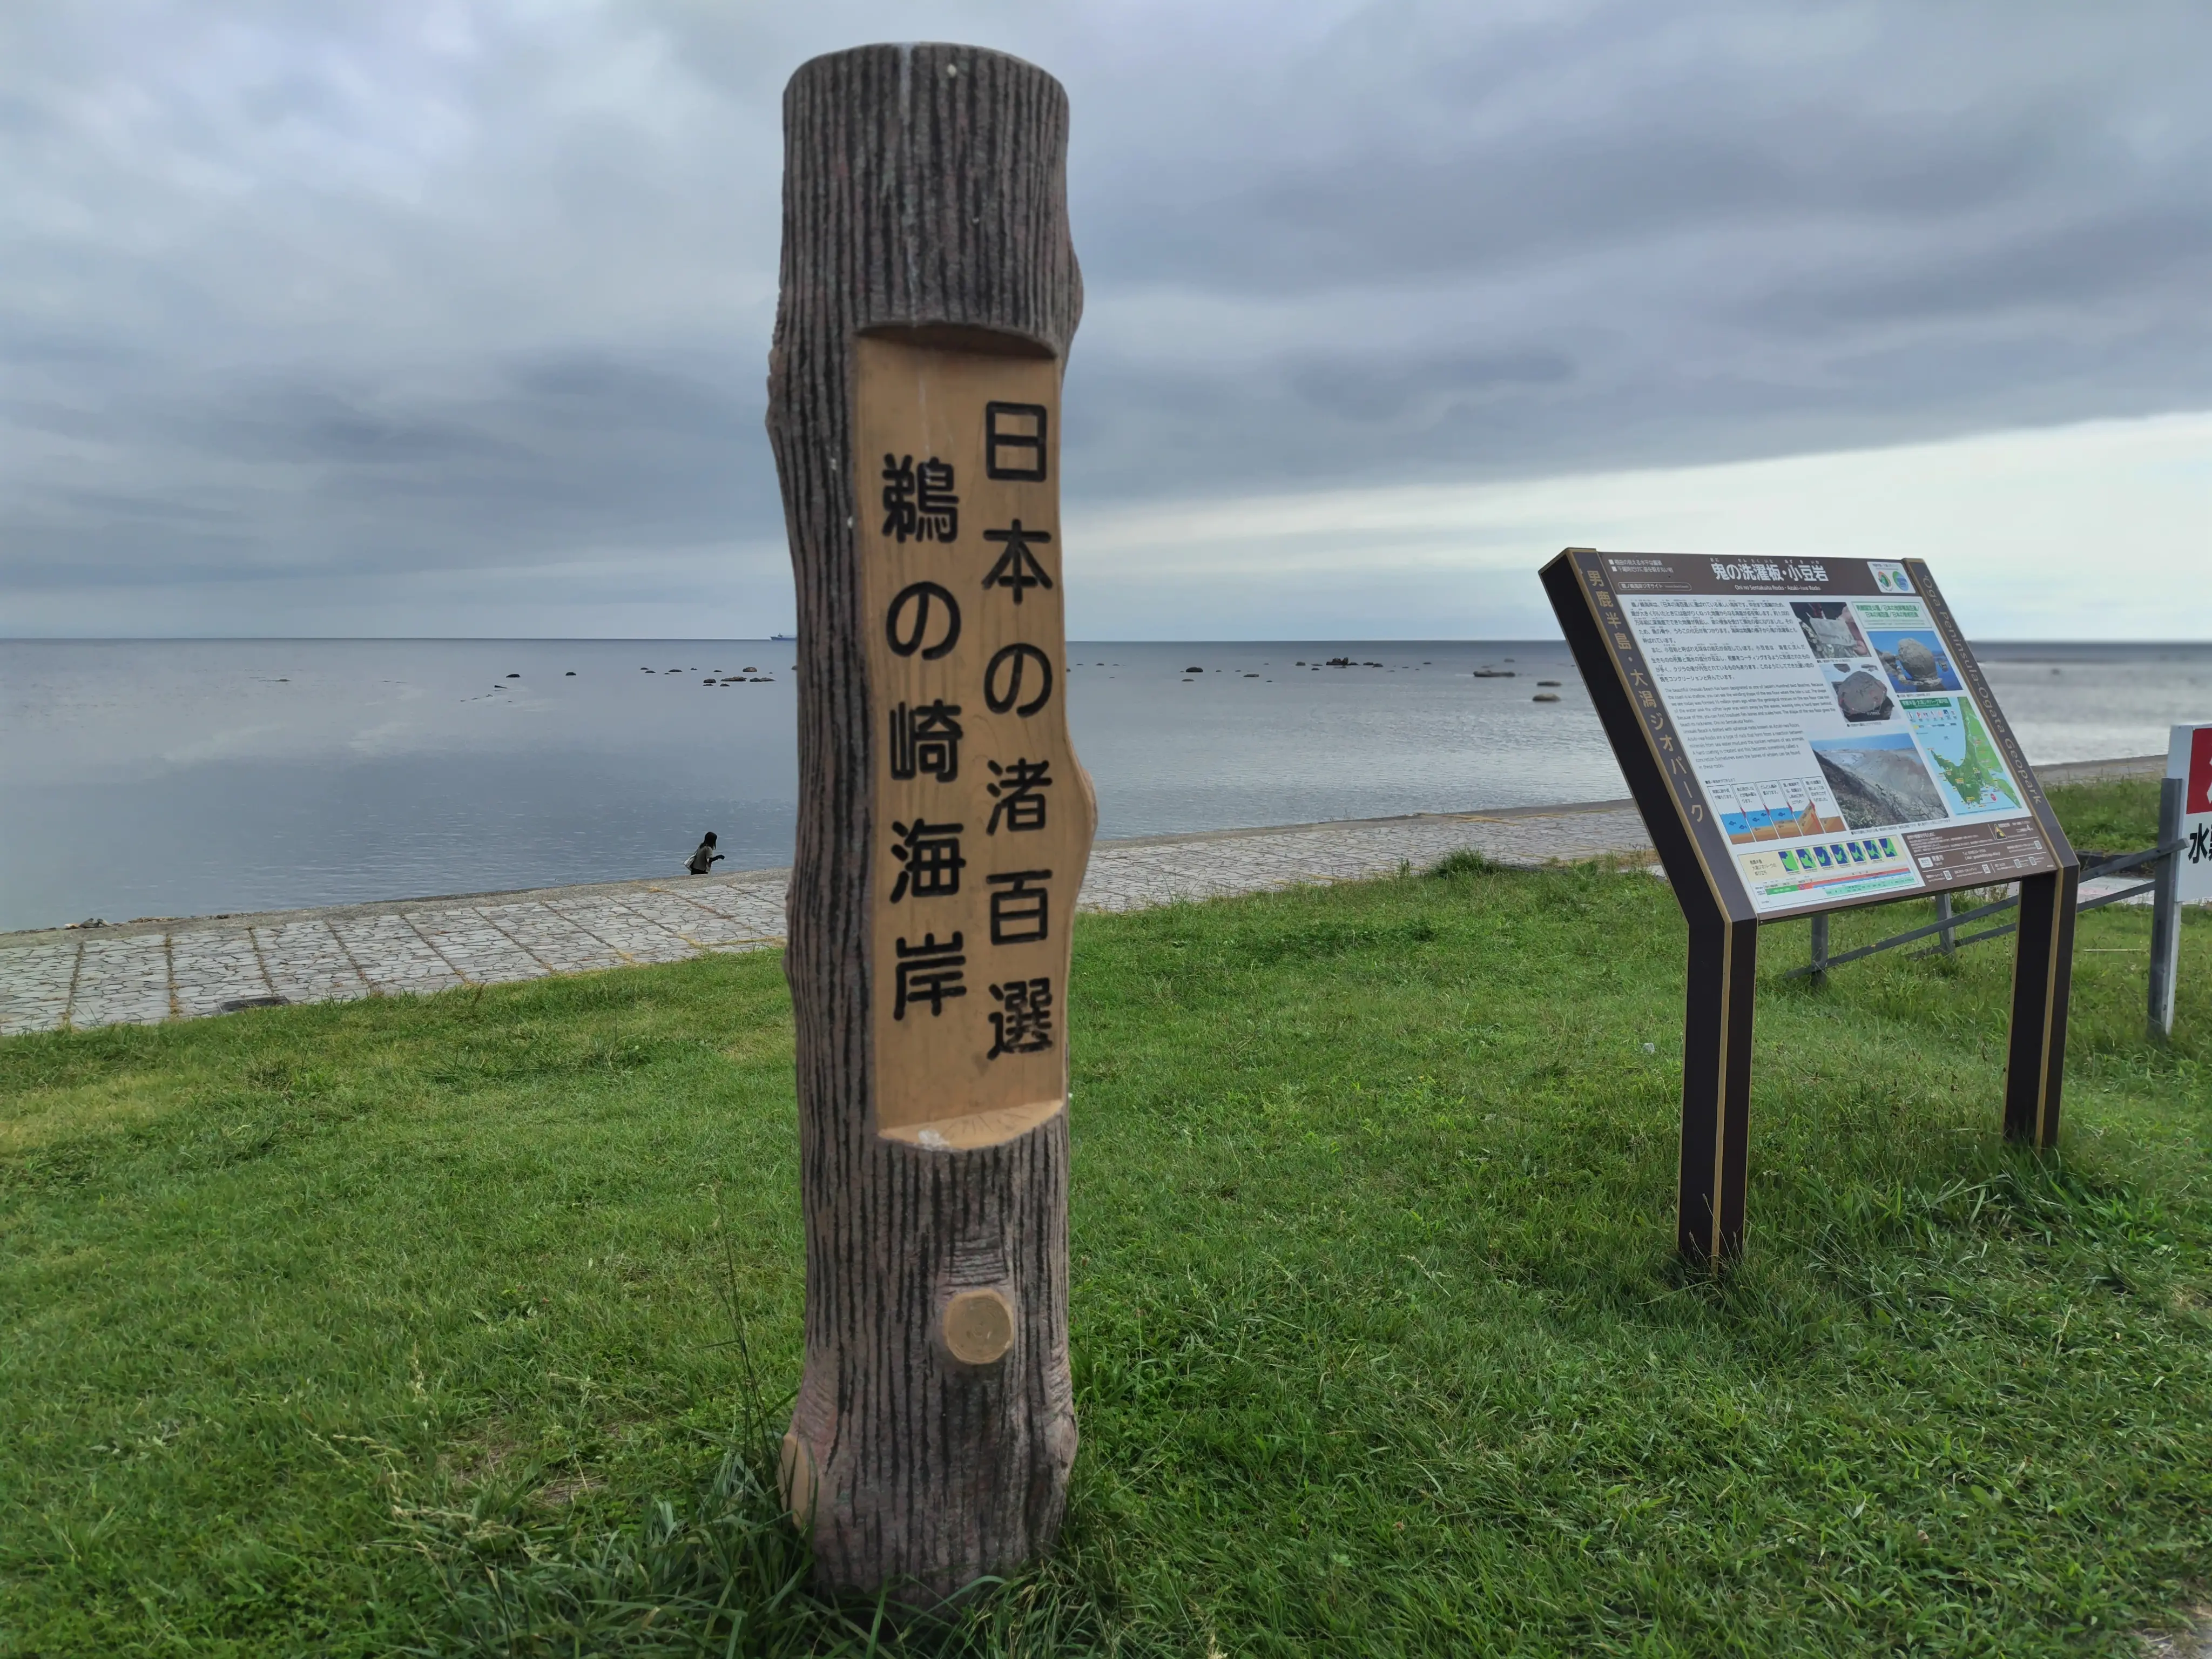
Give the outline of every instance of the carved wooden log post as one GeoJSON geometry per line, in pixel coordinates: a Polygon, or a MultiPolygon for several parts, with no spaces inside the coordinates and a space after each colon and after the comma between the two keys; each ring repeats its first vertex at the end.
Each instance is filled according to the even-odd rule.
{"type": "Polygon", "coordinates": [[[769,428],[781,478],[798,594],[800,800],[786,959],[795,1004],[806,1253],[805,1367],[782,1463],[786,1499],[814,1539],[819,1577],[831,1586],[939,1595],[1047,1552],[1060,1526],[1077,1440],[1067,1350],[1066,992],[1069,932],[1097,812],[1067,738],[1058,488],[1060,380],[1082,299],[1065,212],[1066,96],[1054,79],[1021,60],[966,46],[868,46],[811,60],[787,84],[781,290],[769,371],[769,428]]]}

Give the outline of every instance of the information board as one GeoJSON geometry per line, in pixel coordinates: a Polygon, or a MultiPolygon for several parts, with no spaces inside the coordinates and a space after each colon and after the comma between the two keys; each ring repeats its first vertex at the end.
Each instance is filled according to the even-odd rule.
{"type": "Polygon", "coordinates": [[[1727,908],[1767,918],[2020,879],[2057,868],[2054,825],[2023,755],[1924,566],[1889,561],[1603,553],[1577,550],[1567,554],[1699,858],[1727,908]]]}
{"type": "Polygon", "coordinates": [[[1687,925],[1678,1246],[1691,1259],[1724,1261],[1741,1249],[1747,1197],[1753,1021],[1760,927],[1773,921],[1969,887],[2017,883],[2014,963],[2003,1086],[2004,1133],[2045,1147],[2057,1142],[2078,862],[1925,564],[1917,561],[1717,556],[1567,550],[1544,567],[1542,581],[1614,754],[1652,836],[1687,925]]]}
{"type": "Polygon", "coordinates": [[[2184,904],[2212,901],[2212,726],[2172,726],[2166,776],[2183,781],[2179,848],[2174,860],[2174,884],[2177,899],[2184,904]]]}
{"type": "Polygon", "coordinates": [[[878,1133],[941,1151],[994,1144],[1024,1133],[1061,1110],[1066,1097],[1065,1002],[1073,917],[1097,818],[1091,786],[1073,750],[1065,714],[1065,647],[1057,475],[1059,362],[941,349],[865,337],[856,342],[856,503],[868,667],[881,726],[873,742],[876,845],[872,850],[872,1016],[878,1133]]]}

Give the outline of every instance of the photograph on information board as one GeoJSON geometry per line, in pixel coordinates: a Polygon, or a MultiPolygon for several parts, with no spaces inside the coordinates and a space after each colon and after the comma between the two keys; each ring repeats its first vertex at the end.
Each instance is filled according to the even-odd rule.
{"type": "Polygon", "coordinates": [[[1659,555],[1602,555],[1607,583],[1752,903],[1762,914],[2010,879],[2053,866],[2027,789],[1996,734],[2003,729],[1962,671],[1961,651],[1903,563],[1872,561],[1747,559],[1659,555]]]}

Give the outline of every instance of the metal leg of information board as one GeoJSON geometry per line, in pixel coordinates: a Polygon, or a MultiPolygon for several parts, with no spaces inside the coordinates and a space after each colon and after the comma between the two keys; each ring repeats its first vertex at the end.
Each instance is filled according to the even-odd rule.
{"type": "MultiPolygon", "coordinates": [[[[2178,893],[2179,857],[2171,851],[2158,861],[2153,901],[2153,927],[2150,951],[2147,1036],[2155,1042],[2171,1039],[2174,1017],[2179,959],[2180,912],[2178,893]]],[[[2171,778],[2162,781],[2158,835],[2159,846],[2172,848],[2180,840],[2185,780],[2171,778]]]]}
{"type": "Polygon", "coordinates": [[[1684,1257],[1700,1262],[1727,1262],[1740,1255],[1744,1237],[1754,986],[1758,930],[1756,921],[1728,921],[1716,915],[1690,919],[1678,1204],[1678,1246],[1684,1257]]]}
{"type": "Polygon", "coordinates": [[[2058,1135],[2065,1037],[2079,869],[2071,864],[2051,873],[2026,878],[2019,883],[2019,921],[2004,1094],[2004,1133],[2008,1139],[2047,1148],[2055,1146],[2058,1135]]]}
{"type": "Polygon", "coordinates": [[[1942,927],[1939,936],[1939,951],[1945,955],[1955,954],[1956,947],[1956,932],[1951,925],[1953,915],[1952,895],[1947,891],[1937,895],[1935,901],[1936,918],[1942,927]]]}
{"type": "Polygon", "coordinates": [[[1811,978],[1815,985],[1826,984],[1830,946],[1829,915],[1822,912],[1810,918],[1810,957],[1811,978]]]}

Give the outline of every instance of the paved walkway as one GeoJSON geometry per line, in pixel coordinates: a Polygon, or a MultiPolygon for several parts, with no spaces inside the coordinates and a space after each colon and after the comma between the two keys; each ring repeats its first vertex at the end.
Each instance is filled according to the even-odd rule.
{"type": "MultiPolygon", "coordinates": [[[[295,1003],[428,991],[775,946],[782,942],[787,871],[776,870],[0,935],[0,1034],[198,1017],[280,1000],[295,1003]]],[[[1407,863],[1422,868],[1462,848],[1516,867],[1649,851],[1649,838],[1633,806],[1620,801],[1463,815],[1437,815],[1105,842],[1095,848],[1079,906],[1103,912],[1387,873],[1407,863]]]]}
{"type": "MultiPolygon", "coordinates": [[[[776,870],[0,935],[0,1034],[198,1017],[273,1001],[308,1002],[427,991],[770,947],[782,943],[787,871],[776,870]]],[[[1458,813],[1104,842],[1095,848],[1078,905],[1085,910],[1114,911],[1302,884],[1358,878],[1430,865],[1462,848],[1516,867],[1651,852],[1642,819],[1628,801],[1458,813]]],[[[2039,767],[2045,784],[2159,775],[2162,756],[2039,767]]]]}

